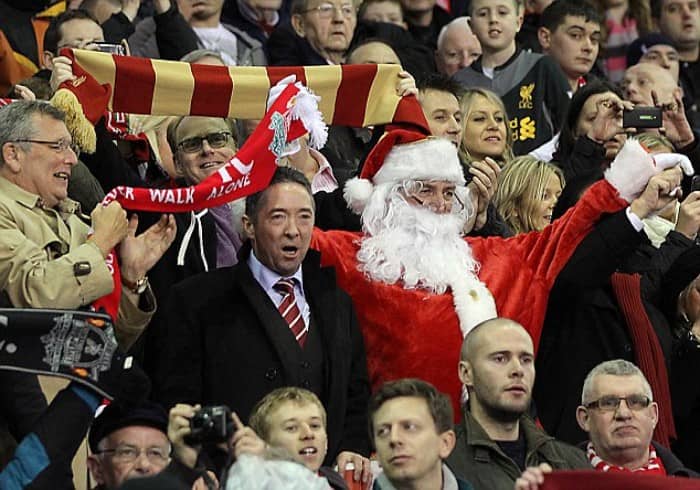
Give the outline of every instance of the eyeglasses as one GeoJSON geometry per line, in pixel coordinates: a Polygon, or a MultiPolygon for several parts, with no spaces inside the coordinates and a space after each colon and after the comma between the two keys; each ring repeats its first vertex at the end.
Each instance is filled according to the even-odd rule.
{"type": "Polygon", "coordinates": [[[60,139],[56,141],[51,141],[31,139],[17,139],[12,142],[19,143],[32,143],[45,145],[58,153],[63,153],[69,150],[73,152],[77,158],[80,154],[80,147],[76,144],[65,139],[60,139]]]}
{"type": "Polygon", "coordinates": [[[232,135],[230,132],[216,132],[214,133],[210,133],[204,136],[190,138],[183,140],[177,146],[185,152],[190,153],[196,153],[201,151],[203,147],[203,142],[206,140],[209,146],[214,149],[218,149],[224,147],[228,143],[229,139],[232,135]]]}
{"type": "Polygon", "coordinates": [[[303,11],[301,13],[317,12],[320,18],[325,19],[332,18],[335,12],[339,11],[345,19],[350,18],[355,14],[355,10],[353,4],[344,4],[340,6],[337,6],[331,3],[322,3],[316,7],[310,8],[303,11]]]}
{"type": "Polygon", "coordinates": [[[464,204],[457,194],[455,187],[445,187],[441,191],[428,182],[410,180],[403,183],[404,192],[406,196],[412,199],[421,205],[430,209],[435,212],[439,211],[440,195],[443,202],[450,205],[456,204],[460,207],[452,211],[460,211],[464,209],[464,204]]]}
{"type": "Polygon", "coordinates": [[[99,49],[98,44],[106,42],[102,39],[98,40],[77,40],[70,43],[61,44],[57,46],[57,51],[62,48],[85,49],[96,51],[100,50],[99,49]]]}
{"type": "Polygon", "coordinates": [[[606,396],[594,401],[592,401],[584,405],[586,409],[596,408],[602,411],[611,412],[616,411],[619,407],[622,400],[626,402],[627,407],[631,410],[638,411],[648,407],[651,403],[651,399],[644,395],[631,395],[626,397],[606,396]]]}
{"type": "Polygon", "coordinates": [[[143,454],[145,454],[148,461],[154,465],[164,465],[169,461],[170,448],[152,447],[143,449],[128,445],[124,445],[111,449],[105,449],[98,452],[97,454],[111,454],[114,462],[118,464],[130,464],[134,462],[143,454]]]}

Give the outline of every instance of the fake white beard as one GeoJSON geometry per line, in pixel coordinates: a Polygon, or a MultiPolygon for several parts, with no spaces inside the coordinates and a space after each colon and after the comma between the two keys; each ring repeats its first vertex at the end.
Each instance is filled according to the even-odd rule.
{"type": "MultiPolygon", "coordinates": [[[[383,184],[376,187],[362,215],[364,228],[366,235],[357,254],[359,269],[374,280],[392,284],[402,281],[406,289],[421,288],[440,295],[456,283],[464,283],[466,277],[477,274],[479,265],[472,255],[470,246],[462,239],[461,234],[466,218],[466,213],[454,213],[438,214],[428,209],[409,204],[399,192],[395,185],[383,184]]],[[[476,276],[471,277],[478,283],[476,276]]]]}

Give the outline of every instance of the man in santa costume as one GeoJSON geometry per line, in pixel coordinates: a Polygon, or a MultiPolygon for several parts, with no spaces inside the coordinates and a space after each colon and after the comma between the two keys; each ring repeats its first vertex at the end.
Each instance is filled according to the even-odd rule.
{"type": "Polygon", "coordinates": [[[456,408],[460,399],[460,383],[455,369],[463,336],[481,321],[498,316],[512,319],[526,327],[537,347],[550,288],[576,247],[601,216],[628,207],[628,218],[641,231],[642,219],[670,201],[680,183],[682,173],[679,164],[687,174],[693,173],[688,160],[679,154],[649,155],[637,141],[629,141],[606,173],[605,180],[596,183],[567,214],[543,230],[506,239],[462,237],[463,226],[476,207],[453,144],[444,139],[427,137],[404,129],[385,133],[368,157],[359,178],[349,180],[343,192],[349,206],[362,217],[363,233],[315,230],[310,247],[320,250],[322,263],[336,267],[338,282],[353,298],[366,346],[370,381],[375,388],[384,381],[419,376],[450,396],[456,408]]]}

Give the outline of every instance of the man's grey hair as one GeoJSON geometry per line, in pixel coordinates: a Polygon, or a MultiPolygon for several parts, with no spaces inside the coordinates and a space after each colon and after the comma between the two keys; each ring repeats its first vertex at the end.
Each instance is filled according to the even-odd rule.
{"type": "Polygon", "coordinates": [[[592,401],[593,382],[597,376],[602,375],[625,376],[639,376],[643,382],[644,390],[649,399],[653,401],[653,395],[650,384],[640,369],[634,364],[628,361],[621,359],[617,359],[600,363],[589,372],[584,381],[582,393],[582,406],[592,401]]]}
{"type": "MultiPolygon", "coordinates": [[[[0,149],[7,143],[23,139],[30,139],[34,137],[36,133],[34,115],[45,116],[61,121],[65,121],[65,114],[47,102],[43,101],[16,101],[0,109],[0,149]]],[[[23,150],[28,151],[28,143],[18,143],[23,150]]],[[[1,150],[0,153],[0,166],[5,164],[4,158],[1,150]]]]}
{"type": "Polygon", "coordinates": [[[208,49],[197,49],[188,53],[180,59],[180,61],[190,63],[197,63],[202,59],[206,57],[210,57],[218,59],[223,65],[227,65],[220,52],[208,49]]]}
{"type": "Polygon", "coordinates": [[[436,45],[438,50],[440,50],[444,42],[446,36],[449,29],[456,26],[463,26],[468,33],[473,33],[469,24],[470,17],[465,16],[461,16],[454,19],[442,27],[440,31],[438,36],[436,45]]]}

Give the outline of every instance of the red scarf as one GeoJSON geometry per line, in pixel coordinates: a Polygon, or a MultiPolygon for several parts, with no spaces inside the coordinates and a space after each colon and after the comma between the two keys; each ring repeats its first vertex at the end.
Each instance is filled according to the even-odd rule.
{"type": "Polygon", "coordinates": [[[676,438],[676,435],[668,377],[664,355],[656,333],[647,313],[642,300],[641,283],[641,278],[639,274],[632,274],[614,273],[611,278],[611,284],[630,334],[636,362],[650,384],[655,399],[659,406],[659,420],[654,432],[654,440],[666,447],[670,447],[671,440],[676,438]]]}
{"type": "Polygon", "coordinates": [[[617,473],[590,471],[556,471],[544,477],[544,483],[539,486],[540,490],[632,490],[700,490],[700,483],[697,479],[685,478],[676,478],[643,473],[624,472],[617,473]]]}
{"type": "Polygon", "coordinates": [[[663,475],[667,474],[662,461],[657,455],[655,448],[651,444],[649,447],[649,459],[645,465],[639,468],[632,470],[627,469],[623,467],[617,466],[606,462],[598,456],[590,441],[587,446],[587,456],[591,464],[597,471],[608,472],[642,472],[650,474],[663,475]]]}

